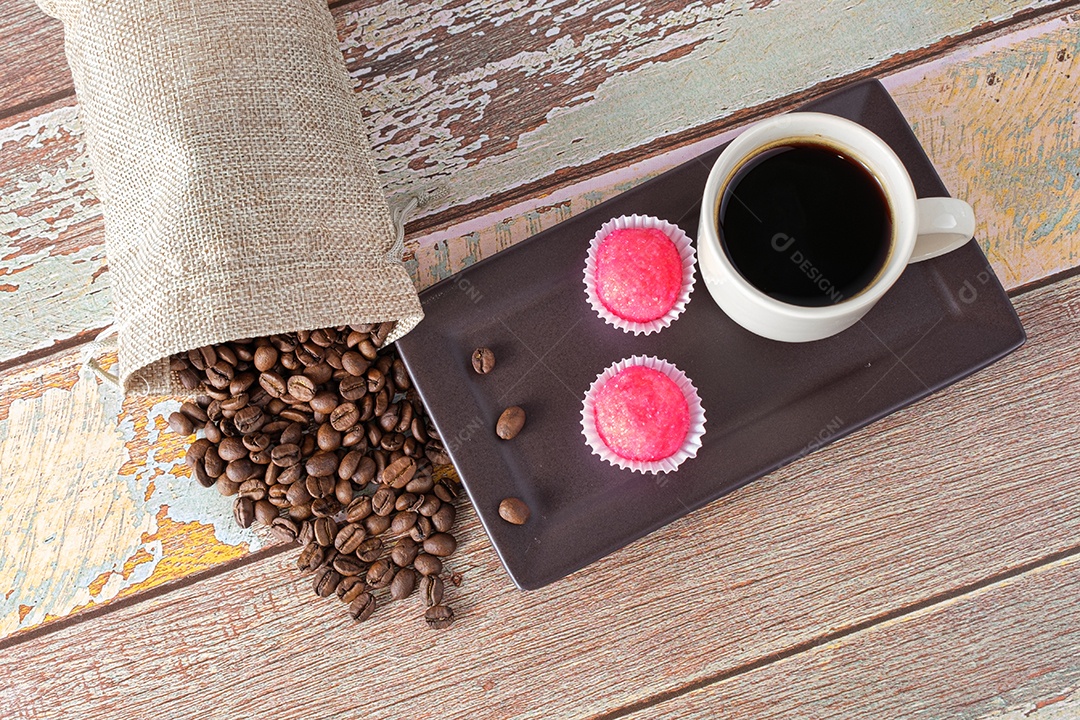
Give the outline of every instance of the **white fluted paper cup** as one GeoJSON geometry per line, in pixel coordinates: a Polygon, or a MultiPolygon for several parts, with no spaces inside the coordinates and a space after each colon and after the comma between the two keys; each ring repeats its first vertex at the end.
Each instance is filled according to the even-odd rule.
{"type": "Polygon", "coordinates": [[[702,443],[701,439],[705,431],[705,414],[697,390],[687,376],[673,364],[653,356],[634,356],[614,363],[598,376],[585,394],[582,411],[582,429],[586,442],[594,454],[610,464],[625,469],[646,474],[673,473],[686,460],[695,456],[702,443]],[[636,460],[623,457],[610,448],[601,435],[596,423],[595,397],[598,390],[624,370],[635,366],[640,366],[659,371],[672,380],[683,393],[689,413],[689,428],[679,448],[669,456],[656,460],[636,460]]]}
{"type": "Polygon", "coordinates": [[[691,239],[676,225],[654,217],[635,215],[621,216],[605,222],[597,232],[590,243],[584,274],[587,300],[592,308],[605,322],[626,332],[631,332],[636,335],[656,333],[667,327],[679,317],[689,301],[695,283],[694,270],[696,256],[691,239]],[[606,307],[600,297],[596,284],[597,256],[600,245],[607,236],[617,229],[639,229],[652,228],[660,230],[671,240],[678,252],[682,263],[682,281],[679,293],[672,307],[663,316],[644,322],[635,321],[620,316],[606,307]]]}

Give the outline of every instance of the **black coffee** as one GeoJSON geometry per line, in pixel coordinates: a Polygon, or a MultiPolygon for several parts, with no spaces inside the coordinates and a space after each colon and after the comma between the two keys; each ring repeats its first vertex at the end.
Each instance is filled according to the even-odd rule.
{"type": "Polygon", "coordinates": [[[731,263],[749,283],[775,299],[799,306],[825,306],[838,303],[863,291],[884,267],[891,241],[892,225],[887,200],[878,179],[859,162],[830,147],[807,143],[797,143],[767,150],[746,163],[736,174],[722,196],[717,221],[722,246],[731,263]]]}

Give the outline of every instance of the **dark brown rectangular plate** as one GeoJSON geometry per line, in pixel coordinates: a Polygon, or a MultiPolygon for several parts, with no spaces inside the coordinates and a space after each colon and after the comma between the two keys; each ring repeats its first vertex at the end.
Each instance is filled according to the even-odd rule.
{"type": "MultiPolygon", "coordinates": [[[[588,243],[601,224],[612,217],[637,213],[668,219],[693,236],[697,229],[700,196],[709,171],[722,146],[473,266],[422,293],[426,319],[397,344],[480,517],[511,577],[523,589],[539,588],[577,570],[718,497],[988,365],[1024,343],[1023,327],[976,241],[946,256],[911,266],[862,322],[835,337],[807,344],[787,344],[759,338],[731,322],[716,305],[698,277],[687,311],[670,327],[649,337],[634,337],[602,322],[587,305],[582,278],[588,243]],[[656,355],[675,364],[697,385],[707,416],[701,450],[673,475],[645,476],[610,466],[590,453],[581,434],[580,415],[583,395],[597,375],[615,361],[638,354],[656,355]],[[498,415],[509,405],[522,405],[528,418],[523,432],[511,442],[498,439],[493,431],[498,415]],[[509,525],[498,516],[498,503],[507,496],[521,497],[531,508],[532,518],[523,526],[509,525]],[[492,348],[498,361],[492,374],[480,377],[471,370],[470,353],[478,345],[492,348]]],[[[850,118],[880,135],[905,162],[920,197],[947,195],[945,187],[886,90],[875,80],[847,87],[802,108],[850,118]]]]}

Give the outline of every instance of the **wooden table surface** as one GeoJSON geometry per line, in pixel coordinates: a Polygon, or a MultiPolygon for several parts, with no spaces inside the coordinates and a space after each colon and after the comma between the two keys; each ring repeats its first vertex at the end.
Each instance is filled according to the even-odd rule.
{"type": "Polygon", "coordinates": [[[812,0],[360,0],[330,3],[389,195],[436,190],[443,199],[409,227],[406,262],[424,287],[718,144],[741,125],[864,77],[882,78],[952,192],[974,204],[980,242],[1029,331],[1028,345],[990,368],[749,485],[552,586],[526,594],[514,589],[468,504],[459,509],[460,548],[449,565],[464,581],[450,593],[459,621],[445,633],[422,628],[416,599],[383,607],[368,624],[352,624],[338,602],[315,598],[293,564],[295,552],[233,526],[230,502],[188,479],[180,442],[164,429],[177,401],[160,397],[123,400],[80,367],[85,343],[110,322],[110,284],[98,207],[59,28],[29,0],[5,0],[0,20],[0,711],[0,717],[232,717],[1037,718],[1080,717],[1080,167],[1080,1],[812,0]]]}

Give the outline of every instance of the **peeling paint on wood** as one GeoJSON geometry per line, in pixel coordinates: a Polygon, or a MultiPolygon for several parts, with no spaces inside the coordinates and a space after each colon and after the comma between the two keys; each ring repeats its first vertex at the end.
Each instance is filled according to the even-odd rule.
{"type": "Polygon", "coordinates": [[[184,442],[167,431],[166,417],[179,406],[175,400],[156,398],[122,402],[118,394],[87,373],[79,374],[79,353],[69,352],[40,364],[0,376],[0,584],[0,637],[137,590],[151,587],[244,554],[261,544],[254,534],[236,527],[231,515],[231,501],[193,485],[183,461],[184,442]]]}
{"type": "MultiPolygon", "coordinates": [[[[1062,74],[1076,74],[1080,43],[1072,21],[1053,21],[989,43],[990,50],[959,51],[922,70],[908,70],[888,81],[949,185],[974,203],[983,223],[981,237],[998,272],[1009,285],[1025,284],[1077,262],[1076,199],[1070,168],[1075,161],[1077,138],[1066,121],[1043,123],[1038,109],[1076,100],[1062,74]],[[967,80],[993,72],[1009,80],[993,87],[996,105],[967,80]],[[1033,184],[1049,187],[1045,193],[1025,193],[1016,187],[1033,184]],[[1022,217],[1015,215],[1017,193],[1030,212],[1022,217]],[[1054,152],[1062,159],[1052,166],[1042,160],[1054,152]],[[997,175],[983,172],[984,162],[1003,171],[997,175]],[[1045,216],[1021,231],[1016,223],[1045,216]],[[986,112],[988,102],[1009,116],[986,112]],[[1045,98],[1039,106],[1031,98],[1045,98]]],[[[0,363],[109,324],[109,276],[106,269],[99,210],[79,142],[77,109],[62,104],[0,131],[0,285],[0,316],[11,319],[0,328],[0,363]]],[[[428,236],[409,236],[407,261],[418,286],[425,287],[619,191],[714,144],[715,138],[636,165],[637,178],[620,171],[555,191],[558,199],[539,198],[428,236]]],[[[429,29],[383,18],[384,27],[355,6],[342,28],[353,69],[367,62],[396,78],[410,78],[407,47],[431,49],[427,64],[439,68],[448,93],[472,77],[466,70],[483,38],[465,43],[447,29],[439,45],[429,29]],[[371,42],[384,52],[376,54],[359,40],[375,30],[360,30],[369,21],[383,34],[371,42]]],[[[493,156],[471,167],[456,166],[454,137],[429,145],[447,167],[458,167],[454,187],[474,175],[491,195],[527,180],[493,156]]],[[[376,129],[376,150],[389,185],[424,187],[423,176],[400,166],[407,148],[394,146],[399,134],[376,129]]],[[[378,110],[373,123],[417,122],[448,102],[435,91],[414,106],[404,100],[368,99],[378,110]]],[[[574,113],[608,114],[614,100],[598,98],[572,107],[574,113]]],[[[416,17],[450,24],[474,22],[438,15],[431,4],[418,7],[416,17]]],[[[541,151],[521,145],[506,152],[522,162],[541,162],[541,151]]],[[[605,141],[608,153],[619,150],[621,138],[596,132],[590,142],[605,141]]],[[[527,24],[529,16],[507,4],[505,23],[527,24]]],[[[384,81],[364,76],[362,93],[376,93],[384,81]]],[[[642,66],[632,73],[645,93],[651,86],[642,66]]],[[[639,119],[658,136],[670,129],[639,119]]],[[[760,13],[779,12],[782,5],[771,5],[760,13]]],[[[511,53],[512,48],[499,46],[489,52],[511,53]]],[[[551,108],[536,97],[544,116],[551,108]]],[[[483,107],[485,113],[497,112],[497,104],[483,107]]],[[[646,101],[622,98],[627,106],[646,101]]]]}

